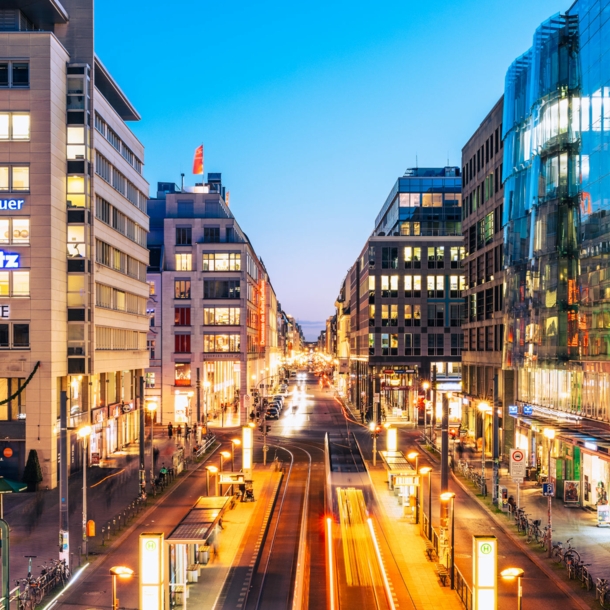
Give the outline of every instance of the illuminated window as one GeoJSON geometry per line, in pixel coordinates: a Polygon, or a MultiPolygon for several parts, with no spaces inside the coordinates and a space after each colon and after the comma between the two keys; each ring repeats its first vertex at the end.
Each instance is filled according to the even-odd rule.
{"type": "Polygon", "coordinates": [[[192,254],[188,253],[178,253],[175,255],[176,271],[192,271],[192,254]]]}
{"type": "Polygon", "coordinates": [[[175,280],[174,283],[175,289],[175,293],[174,298],[179,299],[191,299],[191,280],[175,280]]]}
{"type": "Polygon", "coordinates": [[[375,353],[375,342],[374,340],[375,336],[373,333],[369,333],[368,337],[369,355],[374,355],[375,353]]]}
{"type": "Polygon", "coordinates": [[[191,386],[191,363],[180,363],[176,362],[174,366],[175,366],[175,386],[191,386]]]}
{"type": "Polygon", "coordinates": [[[226,308],[220,307],[218,308],[204,308],[204,325],[240,325],[240,308],[226,308]]]}
{"type": "Polygon", "coordinates": [[[14,113],[2,112],[0,115],[0,139],[5,140],[30,140],[30,117],[29,113],[14,113]]]}
{"type": "Polygon", "coordinates": [[[84,226],[68,225],[67,235],[68,243],[67,245],[68,257],[73,258],[84,258],[86,255],[85,234],[85,230],[84,226]]]}
{"type": "Polygon", "coordinates": [[[203,264],[202,271],[237,271],[241,270],[241,257],[240,253],[203,253],[203,264]]]}
{"type": "Polygon", "coordinates": [[[209,353],[221,353],[240,352],[240,334],[204,334],[204,352],[209,353]]]}
{"type": "Polygon", "coordinates": [[[10,296],[10,272],[0,272],[0,296],[10,296]]]}
{"type": "Polygon", "coordinates": [[[375,325],[375,305],[373,304],[369,304],[369,326],[374,327],[375,325]]]}
{"type": "Polygon", "coordinates": [[[69,194],[76,193],[84,193],[85,189],[85,181],[84,176],[78,175],[70,175],[67,179],[67,191],[69,194]]]}
{"type": "Polygon", "coordinates": [[[29,166],[12,166],[12,191],[29,191],[29,166]]]}
{"type": "Polygon", "coordinates": [[[30,271],[12,271],[12,296],[29,296],[30,292],[30,271]]]}
{"type": "Polygon", "coordinates": [[[11,233],[12,237],[12,243],[30,243],[30,222],[29,218],[13,218],[12,221],[12,229],[11,233]]]}

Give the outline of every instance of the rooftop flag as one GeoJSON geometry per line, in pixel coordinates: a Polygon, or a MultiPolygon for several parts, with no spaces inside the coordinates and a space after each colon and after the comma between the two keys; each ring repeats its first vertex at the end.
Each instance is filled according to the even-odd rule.
{"type": "Polygon", "coordinates": [[[193,163],[193,174],[199,174],[204,175],[204,162],[203,143],[195,151],[193,163]]]}

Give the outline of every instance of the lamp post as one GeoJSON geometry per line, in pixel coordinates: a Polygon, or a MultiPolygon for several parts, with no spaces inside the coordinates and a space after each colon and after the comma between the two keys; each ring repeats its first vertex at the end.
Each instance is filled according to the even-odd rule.
{"type": "Polygon", "coordinates": [[[88,556],[87,516],[87,452],[88,440],[91,434],[92,430],[91,426],[85,425],[80,428],[77,433],[82,442],[83,480],[83,486],[82,491],[83,497],[82,504],[82,527],[83,549],[83,553],[88,556]]]}
{"type": "Polygon", "coordinates": [[[427,408],[428,396],[428,390],[430,386],[429,381],[424,381],[422,385],[424,392],[424,437],[426,437],[427,431],[427,423],[428,418],[427,414],[428,406],[427,408]]]}
{"type": "Polygon", "coordinates": [[[501,577],[506,580],[511,581],[517,580],[517,610],[522,610],[522,595],[523,597],[521,580],[524,575],[524,570],[520,568],[507,568],[500,573],[501,577]]]}
{"type": "MultiPolygon", "coordinates": [[[[220,452],[220,473],[224,472],[224,464],[227,459],[231,458],[231,454],[230,452],[225,450],[220,452]]],[[[220,488],[221,495],[222,495],[222,488],[220,488]]],[[[217,477],[221,476],[217,473],[217,477]]],[[[220,487],[220,482],[219,485],[220,487]]]]}
{"type": "Polygon", "coordinates": [[[373,466],[376,466],[377,441],[377,439],[379,432],[379,428],[376,422],[372,421],[369,424],[369,428],[371,432],[371,436],[373,440],[373,466]]]}
{"type": "Polygon", "coordinates": [[[235,446],[237,446],[241,445],[241,440],[237,438],[233,438],[235,439],[231,439],[231,469],[232,473],[234,471],[235,453],[235,446]]]}
{"type": "MultiPolygon", "coordinates": [[[[547,468],[548,470],[547,483],[551,483],[551,458],[552,444],[555,437],[555,430],[552,428],[545,428],[543,432],[547,440],[548,450],[547,458],[548,462],[547,468]]],[[[547,497],[548,502],[548,506],[547,510],[548,514],[548,538],[547,555],[550,559],[552,555],[552,497],[549,493],[547,497]]]]}
{"type": "Polygon", "coordinates": [[[482,488],[482,492],[485,497],[485,491],[486,487],[485,476],[486,457],[485,452],[485,415],[492,410],[489,404],[483,401],[478,404],[478,409],[482,415],[482,449],[481,464],[482,488]]]}
{"type": "Polygon", "coordinates": [[[455,522],[454,507],[455,493],[451,492],[446,492],[441,495],[441,501],[446,502],[450,502],[451,537],[450,556],[450,577],[451,589],[454,589],[455,582],[454,577],[455,572],[454,568],[455,550],[455,542],[454,538],[455,532],[455,522]]]}
{"type": "Polygon", "coordinates": [[[215,477],[215,496],[219,496],[218,489],[218,467],[214,466],[215,465],[206,466],[206,487],[207,495],[209,495],[209,478],[211,472],[215,477]]]}
{"type": "MultiPolygon", "coordinates": [[[[428,475],[428,525],[427,529],[426,534],[429,540],[431,539],[432,521],[431,523],[432,515],[432,495],[431,478],[431,474],[432,468],[427,466],[419,469],[420,475],[428,475]]],[[[422,503],[422,513],[423,511],[423,501],[422,503]]]]}
{"type": "Polygon", "coordinates": [[[203,383],[204,389],[204,424],[205,432],[207,435],[208,429],[208,401],[209,403],[208,395],[208,391],[211,385],[209,381],[206,379],[203,383]]]}
{"type": "Polygon", "coordinates": [[[133,570],[127,567],[121,566],[115,566],[110,569],[110,573],[112,577],[112,610],[119,610],[119,600],[117,596],[117,577],[123,579],[128,579],[134,574],[133,570]]]}
{"type": "Polygon", "coordinates": [[[150,473],[151,489],[154,484],[154,436],[153,417],[157,407],[156,401],[148,400],[146,404],[146,407],[149,413],[150,420],[151,434],[151,469],[150,473]]]}
{"type": "MultiPolygon", "coordinates": [[[[418,524],[419,522],[419,507],[420,501],[419,484],[416,487],[416,502],[415,523],[418,524]]],[[[418,458],[419,454],[417,451],[413,451],[407,454],[407,459],[415,461],[415,472],[418,473],[418,458]]]]}

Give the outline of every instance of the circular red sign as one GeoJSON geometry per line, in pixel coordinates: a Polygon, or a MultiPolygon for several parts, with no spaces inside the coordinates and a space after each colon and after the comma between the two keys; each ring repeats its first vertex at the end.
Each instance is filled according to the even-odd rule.
{"type": "Polygon", "coordinates": [[[13,453],[13,450],[10,448],[8,447],[4,449],[3,452],[4,457],[8,458],[12,457],[13,453]]]}
{"type": "Polygon", "coordinates": [[[519,450],[515,450],[512,455],[512,457],[513,461],[518,462],[522,461],[524,458],[524,454],[523,452],[519,450]]]}

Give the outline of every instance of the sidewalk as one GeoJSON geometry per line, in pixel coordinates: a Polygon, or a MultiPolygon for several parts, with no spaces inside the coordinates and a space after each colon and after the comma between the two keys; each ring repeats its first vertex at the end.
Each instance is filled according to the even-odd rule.
{"type": "Polygon", "coordinates": [[[410,519],[403,516],[403,508],[388,488],[387,474],[384,465],[373,466],[367,459],[366,466],[369,473],[377,503],[384,513],[378,516],[387,542],[411,597],[415,608],[442,608],[446,610],[464,608],[455,591],[451,590],[449,586],[442,586],[435,572],[435,564],[427,559],[425,552],[426,546],[423,538],[420,534],[420,525],[412,523],[410,519]]]}
{"type": "MultiPolygon", "coordinates": [[[[40,570],[37,566],[58,555],[59,488],[50,491],[26,492],[4,495],[4,516],[10,527],[10,567],[11,589],[14,580],[26,577],[28,569],[27,555],[34,555],[32,574],[37,575],[40,570]]],[[[90,540],[89,547],[91,553],[103,553],[105,548],[101,546],[101,527],[114,518],[138,496],[139,447],[137,442],[122,451],[113,454],[105,461],[103,467],[89,467],[87,471],[88,495],[88,518],[96,522],[96,537],[90,540]]],[[[74,567],[79,565],[79,547],[82,543],[82,472],[78,472],[69,477],[69,500],[70,544],[74,567]]],[[[159,457],[156,464],[156,472],[164,460],[168,463],[178,444],[175,437],[170,440],[160,426],[155,431],[155,448],[159,448],[159,457]]],[[[146,444],[146,468],[148,479],[150,468],[150,445],[146,444]]]]}
{"type": "MultiPolygon", "coordinates": [[[[578,507],[566,507],[561,499],[552,498],[552,515],[553,543],[560,541],[564,543],[569,539],[583,561],[590,565],[590,570],[594,583],[596,578],[607,578],[610,573],[610,528],[597,528],[597,514],[578,507]]],[[[547,574],[551,573],[565,587],[569,587],[586,603],[590,603],[594,598],[595,591],[587,592],[580,589],[580,585],[568,580],[567,571],[559,567],[555,560],[547,558],[544,549],[535,542],[527,544],[525,537],[519,534],[511,516],[492,505],[491,483],[488,487],[489,491],[486,498],[482,497],[478,489],[456,470],[453,474],[454,480],[484,507],[512,538],[516,540],[533,561],[547,574]]],[[[541,519],[541,529],[548,523],[548,499],[542,495],[542,489],[533,482],[527,482],[520,486],[520,504],[530,519],[541,519]]],[[[500,468],[499,485],[508,489],[508,495],[517,499],[517,486],[509,476],[507,468],[500,468]]],[[[489,457],[486,461],[486,472],[490,481],[492,470],[492,462],[489,457]]],[[[480,467],[480,452],[469,462],[480,467]]],[[[440,434],[435,443],[436,449],[440,451],[440,434]]]]}

